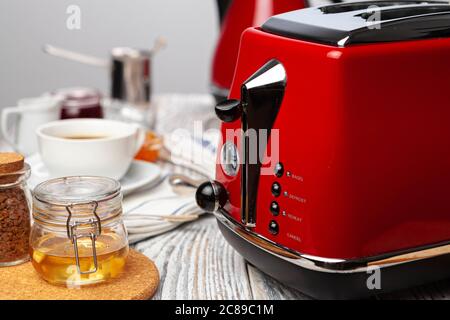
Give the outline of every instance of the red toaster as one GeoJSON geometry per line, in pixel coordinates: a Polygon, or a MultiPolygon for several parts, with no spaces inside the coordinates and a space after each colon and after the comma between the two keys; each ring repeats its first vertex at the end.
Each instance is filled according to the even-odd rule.
{"type": "Polygon", "coordinates": [[[215,180],[201,185],[195,194],[200,207],[215,214],[224,237],[244,258],[267,274],[316,298],[356,298],[439,280],[450,276],[450,104],[450,6],[446,2],[422,1],[381,1],[337,4],[299,10],[271,17],[260,27],[247,29],[242,36],[237,66],[229,99],[216,106],[216,113],[223,122],[215,180]]]}

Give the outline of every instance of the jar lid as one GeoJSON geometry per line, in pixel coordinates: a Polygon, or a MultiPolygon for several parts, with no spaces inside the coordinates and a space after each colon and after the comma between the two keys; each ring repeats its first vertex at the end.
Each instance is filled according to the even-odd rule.
{"type": "Polygon", "coordinates": [[[87,204],[93,202],[100,202],[109,200],[120,194],[121,186],[119,182],[113,179],[102,177],[78,176],[68,177],[53,179],[42,183],[37,186],[34,191],[34,197],[39,201],[54,205],[68,206],[78,204],[87,204]]]}
{"type": "Polygon", "coordinates": [[[23,169],[24,165],[24,158],[22,155],[15,153],[0,153],[0,174],[7,174],[19,171],[23,169]]]}
{"type": "Polygon", "coordinates": [[[73,88],[68,88],[60,89],[54,93],[58,96],[61,96],[68,100],[81,100],[93,98],[101,98],[101,94],[99,90],[93,88],[81,87],[71,87],[73,88]]]}
{"type": "Polygon", "coordinates": [[[96,89],[92,88],[75,87],[73,88],[69,88],[61,89],[55,92],[54,95],[63,99],[63,107],[67,107],[69,108],[73,107],[75,108],[91,106],[100,104],[102,96],[100,92],[96,89]]]}
{"type": "Polygon", "coordinates": [[[29,165],[24,162],[24,158],[22,155],[15,153],[0,153],[0,187],[9,187],[20,183],[28,178],[30,174],[30,169],[29,165]]]}

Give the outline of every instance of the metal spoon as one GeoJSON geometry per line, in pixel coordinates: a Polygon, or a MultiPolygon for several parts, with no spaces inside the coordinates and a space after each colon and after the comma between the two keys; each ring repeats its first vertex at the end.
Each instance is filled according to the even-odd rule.
{"type": "MultiPolygon", "coordinates": [[[[111,62],[106,59],[104,59],[94,56],[62,48],[54,46],[49,44],[45,44],[42,49],[44,53],[57,57],[77,62],[88,65],[105,68],[111,67],[111,62]]],[[[156,39],[152,48],[148,52],[152,57],[167,46],[167,39],[161,36],[156,39]]]]}
{"type": "Polygon", "coordinates": [[[179,174],[174,174],[170,176],[169,177],[169,183],[171,186],[173,191],[177,194],[182,196],[186,196],[193,195],[198,187],[203,181],[204,180],[199,180],[193,179],[187,176],[179,174]]]}
{"type": "Polygon", "coordinates": [[[194,214],[172,215],[160,215],[132,214],[127,217],[126,220],[162,220],[175,223],[181,223],[193,221],[198,219],[201,216],[198,214],[194,214]]]}

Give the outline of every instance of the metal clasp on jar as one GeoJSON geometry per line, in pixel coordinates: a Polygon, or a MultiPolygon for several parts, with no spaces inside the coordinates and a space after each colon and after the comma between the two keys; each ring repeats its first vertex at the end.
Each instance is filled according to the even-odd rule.
{"type": "Polygon", "coordinates": [[[98,205],[96,201],[89,203],[93,205],[93,214],[94,218],[89,219],[88,221],[82,222],[71,222],[73,209],[76,205],[65,206],[69,215],[66,223],[67,233],[68,238],[70,239],[73,245],[78,273],[81,275],[87,274],[91,274],[97,272],[98,268],[98,264],[96,248],[96,239],[102,233],[101,226],[101,222],[99,217],[97,213],[98,205]],[[84,271],[81,270],[80,262],[80,258],[78,248],[78,239],[90,237],[92,244],[92,255],[94,264],[94,268],[90,270],[84,271]],[[86,233],[78,233],[77,230],[80,226],[86,227],[90,225],[93,229],[93,231],[86,233]]]}

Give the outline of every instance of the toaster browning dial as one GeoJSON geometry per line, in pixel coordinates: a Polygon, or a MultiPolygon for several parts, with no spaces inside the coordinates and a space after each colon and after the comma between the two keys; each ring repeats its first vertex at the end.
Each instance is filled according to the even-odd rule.
{"type": "Polygon", "coordinates": [[[221,158],[221,166],[226,175],[232,177],[236,176],[239,170],[239,157],[236,145],[234,143],[230,142],[226,142],[222,147],[221,154],[220,152],[221,158]]]}

